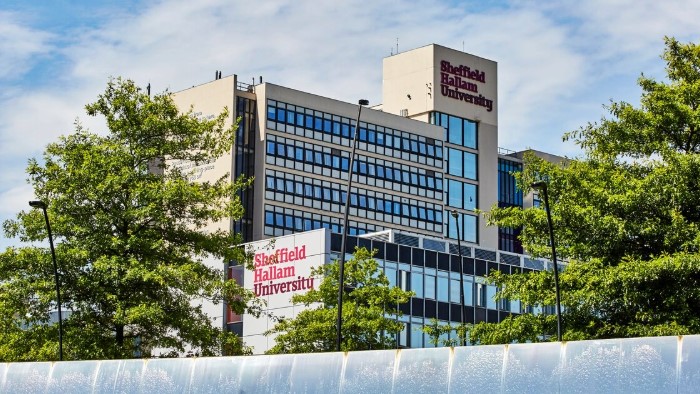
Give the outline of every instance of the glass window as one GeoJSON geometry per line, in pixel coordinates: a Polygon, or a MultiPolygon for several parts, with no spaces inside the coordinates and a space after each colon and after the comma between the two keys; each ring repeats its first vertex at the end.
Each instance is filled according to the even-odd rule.
{"type": "Polygon", "coordinates": [[[425,286],[424,290],[425,298],[430,299],[435,299],[436,293],[435,286],[436,288],[436,277],[431,275],[426,275],[424,276],[425,286]]]}
{"type": "Polygon", "coordinates": [[[473,184],[464,183],[464,203],[463,208],[470,210],[475,210],[477,206],[477,186],[473,184]]]}
{"type": "Polygon", "coordinates": [[[423,342],[424,334],[422,330],[422,324],[411,323],[411,327],[410,348],[423,348],[423,342]]]}
{"type": "Polygon", "coordinates": [[[269,141],[267,141],[267,154],[272,155],[276,154],[275,153],[275,142],[269,141]]]}
{"type": "Polygon", "coordinates": [[[464,126],[464,141],[463,145],[470,148],[477,149],[477,124],[474,122],[465,119],[464,126]]]}
{"type": "Polygon", "coordinates": [[[265,224],[270,226],[274,225],[274,216],[273,212],[267,211],[266,210],[265,217],[265,224]]]}
{"type": "Polygon", "coordinates": [[[460,301],[459,280],[454,279],[450,279],[450,299],[449,301],[453,303],[460,303],[460,301]]]}
{"type": "Polygon", "coordinates": [[[393,170],[391,168],[387,168],[386,175],[386,179],[391,180],[393,180],[393,170]]]}
{"type": "Polygon", "coordinates": [[[449,116],[448,131],[448,141],[455,144],[462,145],[463,143],[463,123],[462,119],[454,116],[449,116]]]}
{"type": "Polygon", "coordinates": [[[268,120],[276,120],[276,108],[273,106],[268,105],[267,110],[267,114],[268,120]]]}
{"type": "Polygon", "coordinates": [[[281,108],[277,108],[277,117],[276,117],[278,121],[283,122],[286,120],[286,112],[285,110],[281,108]]]}
{"type": "Polygon", "coordinates": [[[497,288],[494,286],[488,285],[486,286],[487,290],[486,295],[487,299],[486,302],[487,308],[492,309],[497,309],[496,302],[494,298],[496,294],[497,288]]]}
{"type": "Polygon", "coordinates": [[[397,270],[394,268],[385,268],[385,274],[389,282],[389,287],[395,287],[397,284],[397,270]]]}
{"type": "Polygon", "coordinates": [[[448,182],[448,206],[462,208],[463,202],[463,183],[455,180],[449,179],[448,182]]]}
{"type": "Polygon", "coordinates": [[[449,279],[446,277],[441,277],[441,276],[437,278],[437,301],[448,302],[449,300],[449,279]]]}
{"type": "Polygon", "coordinates": [[[474,304],[473,300],[474,294],[473,295],[474,289],[474,280],[472,276],[464,276],[464,289],[465,305],[472,305],[474,304]]]}
{"type": "Polygon", "coordinates": [[[448,148],[448,173],[452,175],[459,176],[463,176],[462,165],[463,167],[462,151],[452,148],[448,148]]]}
{"type": "Polygon", "coordinates": [[[462,221],[464,230],[463,232],[465,241],[476,243],[477,241],[477,217],[472,215],[461,215],[463,220],[462,221]]]}
{"type": "Polygon", "coordinates": [[[463,176],[467,178],[477,180],[477,164],[476,155],[472,153],[468,152],[463,152],[464,156],[464,160],[463,164],[464,174],[463,176]]]}
{"type": "Polygon", "coordinates": [[[418,272],[412,272],[411,275],[411,290],[412,290],[416,293],[416,297],[423,298],[423,274],[418,272]]]}

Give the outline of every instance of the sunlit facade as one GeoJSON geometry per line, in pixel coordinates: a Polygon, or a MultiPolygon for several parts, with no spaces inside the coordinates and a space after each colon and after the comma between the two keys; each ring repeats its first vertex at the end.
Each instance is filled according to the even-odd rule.
{"type": "MultiPolygon", "coordinates": [[[[488,226],[477,213],[495,205],[522,206],[524,198],[514,185],[512,172],[520,170],[521,157],[498,153],[497,64],[493,61],[437,45],[430,45],[383,59],[382,103],[362,110],[351,191],[347,191],[347,179],[358,105],[261,81],[252,85],[240,82],[235,74],[212,81],[174,94],[175,103],[184,109],[192,108],[196,117],[211,119],[227,107],[230,111],[230,122],[240,118],[234,150],[212,163],[191,169],[193,181],[212,181],[228,174],[232,180],[242,175],[255,178],[253,188],[240,194],[246,212],[243,220],[212,223],[211,228],[240,232],[248,243],[326,228],[334,241],[341,234],[345,199],[350,192],[348,231],[354,243],[369,243],[388,252],[381,259],[392,282],[416,292],[416,297],[404,309],[407,329],[397,341],[402,346],[428,346],[424,338],[413,332],[430,318],[459,322],[455,301],[459,293],[455,244],[459,233],[463,247],[468,322],[497,321],[510,313],[521,313],[519,304],[496,305],[492,298],[496,291],[485,284],[483,278],[489,270],[539,269],[545,265],[508,252],[521,253],[516,230],[488,226]],[[378,240],[374,234],[391,232],[391,239],[378,240]],[[449,212],[458,211],[457,222],[449,212]]],[[[228,327],[244,336],[243,318],[226,316],[228,327]]]]}

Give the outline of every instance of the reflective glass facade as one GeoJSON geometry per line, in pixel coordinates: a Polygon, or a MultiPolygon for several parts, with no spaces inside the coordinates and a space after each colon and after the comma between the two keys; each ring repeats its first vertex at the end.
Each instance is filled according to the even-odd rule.
{"type": "MultiPolygon", "coordinates": [[[[517,186],[514,174],[518,172],[522,171],[522,164],[518,162],[502,158],[498,159],[498,206],[502,208],[509,207],[523,207],[523,196],[522,192],[517,186]]],[[[502,250],[517,253],[523,253],[523,246],[518,238],[521,228],[509,228],[499,227],[499,250],[502,250]]]]}
{"type": "MultiPolygon", "coordinates": [[[[265,173],[265,196],[266,201],[264,234],[268,236],[287,234],[324,227],[340,232],[342,228],[333,215],[322,215],[315,219],[309,216],[321,212],[342,214],[347,191],[347,178],[350,162],[350,152],[345,148],[351,145],[355,122],[348,117],[269,99],[266,108],[265,162],[268,169],[265,173]],[[297,214],[276,211],[272,202],[294,205],[297,214]],[[307,215],[300,213],[308,209],[311,213],[307,215]]],[[[350,217],[358,222],[366,222],[349,228],[350,232],[356,234],[402,226],[441,235],[444,230],[444,209],[443,146],[442,141],[409,132],[361,121],[358,133],[358,142],[353,171],[353,187],[350,197],[350,217]]],[[[466,193],[474,193],[468,187],[466,193]]]]}
{"type": "MultiPolygon", "coordinates": [[[[455,208],[474,212],[479,207],[478,198],[478,155],[477,150],[478,123],[467,119],[439,112],[431,112],[429,117],[430,123],[444,127],[446,170],[446,179],[447,187],[445,191],[445,202],[448,209],[455,208]]],[[[454,223],[452,217],[447,217],[445,236],[455,239],[457,238],[457,225],[461,228],[459,232],[465,242],[478,243],[478,215],[460,212],[458,224],[454,223]]]]}
{"type": "MultiPolygon", "coordinates": [[[[251,99],[240,96],[236,98],[236,114],[241,118],[236,132],[235,149],[234,178],[238,178],[242,176],[250,178],[255,176],[255,144],[257,116],[256,105],[256,101],[251,99]]],[[[241,190],[238,194],[244,209],[244,215],[240,220],[233,222],[233,231],[242,235],[244,241],[248,242],[253,240],[253,227],[254,199],[252,190],[241,190]]]]}
{"type": "MultiPolygon", "coordinates": [[[[461,313],[459,281],[460,262],[464,273],[465,323],[489,322],[497,322],[512,314],[521,313],[521,303],[517,301],[497,303],[493,298],[498,288],[486,284],[485,277],[489,271],[495,270],[507,273],[532,271],[534,269],[525,267],[519,256],[499,254],[478,249],[465,248],[461,262],[459,255],[366,238],[348,237],[348,247],[350,251],[358,246],[377,251],[375,258],[381,265],[391,284],[416,293],[408,303],[398,306],[404,315],[399,319],[405,323],[405,329],[397,338],[399,347],[432,347],[427,336],[423,334],[422,328],[434,318],[445,324],[461,322],[461,313]]],[[[339,253],[341,245],[341,236],[334,233],[331,237],[331,252],[339,253]]]]}

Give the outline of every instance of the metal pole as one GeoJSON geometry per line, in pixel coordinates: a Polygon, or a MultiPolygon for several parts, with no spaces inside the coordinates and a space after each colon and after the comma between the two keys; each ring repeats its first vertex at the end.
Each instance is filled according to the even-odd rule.
{"type": "Polygon", "coordinates": [[[369,104],[368,100],[362,99],[358,101],[358,113],[354,133],[348,171],[348,179],[347,188],[344,211],[343,228],[341,243],[341,253],[339,267],[338,301],[338,310],[336,326],[336,350],[341,352],[342,333],[341,335],[342,323],[342,308],[344,285],[344,269],[346,250],[346,242],[348,231],[348,215],[351,191],[353,171],[354,161],[355,154],[362,107],[369,104]]]}
{"type": "MultiPolygon", "coordinates": [[[[455,220],[457,231],[458,252],[459,256],[460,291],[461,316],[461,320],[462,328],[465,329],[465,317],[466,313],[464,293],[464,280],[463,263],[463,259],[461,245],[461,239],[459,223],[458,216],[458,212],[452,209],[451,214],[455,220]]],[[[463,346],[466,346],[466,330],[462,342],[463,346]]]]}
{"type": "Polygon", "coordinates": [[[532,183],[532,187],[542,190],[544,196],[545,208],[546,211],[551,245],[554,276],[555,284],[556,310],[557,318],[557,337],[559,342],[562,342],[561,323],[561,316],[560,293],[558,270],[558,266],[555,246],[553,225],[548,198],[547,182],[542,181],[532,183]]]}
{"type": "Polygon", "coordinates": [[[59,332],[59,361],[63,361],[63,353],[62,338],[63,332],[60,287],[60,283],[57,264],[55,251],[51,228],[47,211],[47,205],[42,201],[30,201],[29,205],[33,207],[42,209],[45,220],[49,238],[52,257],[57,297],[59,332]]]}

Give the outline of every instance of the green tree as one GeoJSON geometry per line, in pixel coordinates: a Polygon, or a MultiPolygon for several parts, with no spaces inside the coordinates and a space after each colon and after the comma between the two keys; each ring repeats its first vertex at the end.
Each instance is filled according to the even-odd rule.
{"type": "MultiPolygon", "coordinates": [[[[407,302],[413,293],[396,287],[390,287],[388,279],[371,253],[364,248],[356,248],[353,258],[345,262],[344,281],[346,288],[343,295],[342,336],[341,347],[342,351],[395,348],[395,337],[405,325],[396,319],[401,316],[398,305],[407,302]]],[[[318,289],[313,289],[302,295],[292,296],[293,304],[301,304],[309,308],[302,311],[294,319],[282,319],[265,335],[275,335],[276,345],[267,352],[271,354],[321,352],[334,351],[336,347],[336,329],[339,268],[339,262],[335,262],[313,269],[312,274],[324,277],[318,289]]]]}
{"type": "MultiPolygon", "coordinates": [[[[151,97],[129,80],[111,79],[104,93],[86,107],[88,115],[105,117],[107,130],[103,135],[91,133],[77,124],[75,132],[48,145],[41,160],[30,159],[27,172],[36,197],[46,202],[56,243],[65,322],[64,347],[66,359],[131,358],[138,352],[147,357],[152,349],[163,348],[205,355],[245,352],[245,348],[237,337],[213,326],[197,300],[206,299],[217,303],[225,301],[239,313],[246,308],[254,295],[224,278],[223,270],[206,265],[204,259],[242,259],[237,248],[239,237],[226,231],[206,231],[205,227],[212,222],[229,218],[240,218],[243,211],[237,192],[249,185],[249,180],[239,179],[232,183],[227,175],[214,182],[188,182],[188,172],[170,163],[184,161],[194,166],[207,163],[231,151],[235,126],[225,126],[230,119],[227,110],[212,120],[198,120],[190,113],[180,113],[167,92],[151,97]]],[[[0,361],[55,359],[57,354],[57,325],[48,321],[49,311],[56,307],[51,256],[48,247],[47,234],[41,210],[29,210],[4,223],[5,234],[32,244],[24,247],[8,248],[0,254],[0,361]]]]}
{"type": "Polygon", "coordinates": [[[437,346],[461,346],[468,341],[468,335],[473,326],[472,324],[466,323],[464,325],[460,324],[451,324],[442,322],[435,318],[431,318],[429,323],[424,325],[422,329],[422,332],[428,335],[430,344],[437,346]]]}
{"type": "MultiPolygon", "coordinates": [[[[564,138],[573,140],[583,148],[585,157],[560,164],[549,163],[531,155],[526,157],[524,169],[518,176],[519,187],[528,192],[533,181],[544,179],[548,184],[558,254],[571,262],[560,277],[565,339],[603,338],[648,335],[700,333],[700,305],[698,296],[700,225],[700,46],[692,43],[684,44],[668,37],[662,58],[666,61],[667,81],[658,81],[643,75],[639,79],[642,94],[639,107],[623,102],[613,102],[607,108],[611,116],[566,134],[564,138]]],[[[485,343],[546,339],[556,331],[554,316],[537,319],[524,315],[511,318],[500,324],[477,324],[469,334],[472,342],[485,343]]],[[[511,227],[522,227],[521,239],[526,250],[536,256],[550,257],[546,216],[543,209],[494,209],[486,215],[490,224],[511,227]]],[[[522,301],[526,306],[554,305],[553,280],[550,272],[542,272],[525,275],[491,274],[490,281],[504,288],[498,296],[522,301]]]]}

